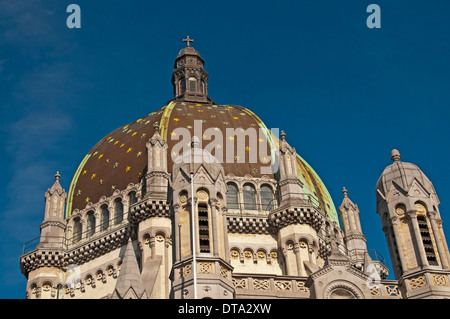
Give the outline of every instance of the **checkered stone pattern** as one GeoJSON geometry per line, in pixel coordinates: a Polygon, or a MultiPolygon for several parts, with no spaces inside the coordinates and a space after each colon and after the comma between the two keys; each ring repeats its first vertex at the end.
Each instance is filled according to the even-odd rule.
{"type": "Polygon", "coordinates": [[[272,229],[270,227],[266,218],[243,217],[243,218],[239,217],[235,217],[227,216],[228,226],[228,231],[231,233],[240,233],[263,234],[267,234],[271,233],[272,229]]]}
{"type": "Polygon", "coordinates": [[[133,222],[139,222],[147,219],[151,217],[170,217],[170,203],[166,201],[147,200],[142,202],[138,203],[130,209],[131,214],[133,222]]]}
{"type": "Polygon", "coordinates": [[[324,217],[317,209],[313,208],[293,207],[274,212],[269,215],[269,225],[277,228],[281,228],[287,226],[291,224],[308,224],[318,232],[324,221],[324,217]]]}

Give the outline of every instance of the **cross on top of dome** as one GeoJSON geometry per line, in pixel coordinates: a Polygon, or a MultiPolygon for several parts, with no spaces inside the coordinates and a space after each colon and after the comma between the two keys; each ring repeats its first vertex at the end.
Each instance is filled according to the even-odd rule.
{"type": "Polygon", "coordinates": [[[191,37],[189,36],[188,35],[186,39],[182,39],[184,40],[182,41],[187,43],[187,47],[190,47],[190,42],[194,42],[194,40],[189,38],[191,37]]]}

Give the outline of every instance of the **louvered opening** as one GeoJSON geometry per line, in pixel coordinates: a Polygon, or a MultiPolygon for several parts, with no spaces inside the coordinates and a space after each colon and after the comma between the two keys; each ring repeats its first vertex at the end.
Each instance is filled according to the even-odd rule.
{"type": "Polygon", "coordinates": [[[199,203],[198,210],[198,214],[199,232],[199,236],[200,252],[207,253],[211,252],[210,251],[209,228],[208,210],[206,205],[200,204],[199,203]]]}
{"type": "Polygon", "coordinates": [[[429,265],[438,265],[438,264],[434,248],[432,241],[431,235],[429,231],[428,224],[425,216],[418,216],[417,219],[421,236],[426,255],[429,265]]]}

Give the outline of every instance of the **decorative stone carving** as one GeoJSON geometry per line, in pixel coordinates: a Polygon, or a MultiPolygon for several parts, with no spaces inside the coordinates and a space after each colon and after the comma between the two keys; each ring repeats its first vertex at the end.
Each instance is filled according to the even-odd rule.
{"type": "Polygon", "coordinates": [[[247,280],[246,278],[239,279],[233,278],[233,284],[235,288],[248,289],[247,280]]]}
{"type": "Polygon", "coordinates": [[[269,280],[267,279],[253,279],[253,289],[256,290],[269,290],[270,286],[269,280]]]}
{"type": "Polygon", "coordinates": [[[410,279],[409,282],[410,288],[413,290],[417,289],[426,285],[426,280],[425,275],[421,275],[410,279]]]}
{"type": "Polygon", "coordinates": [[[447,275],[439,274],[433,274],[431,275],[432,283],[433,285],[438,286],[447,286],[449,285],[448,281],[448,277],[447,275]]]}
{"type": "Polygon", "coordinates": [[[236,250],[232,250],[230,253],[231,260],[232,259],[238,259],[239,257],[239,252],[236,250]]]}

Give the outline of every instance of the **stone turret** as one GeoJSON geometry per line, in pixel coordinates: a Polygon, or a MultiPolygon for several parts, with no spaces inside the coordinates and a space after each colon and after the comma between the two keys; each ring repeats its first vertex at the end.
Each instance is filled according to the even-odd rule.
{"type": "Polygon", "coordinates": [[[353,262],[358,269],[362,269],[365,262],[367,252],[366,239],[362,232],[359,215],[359,210],[357,205],[352,202],[348,196],[348,192],[344,186],[343,193],[344,197],[341,205],[339,208],[339,213],[344,233],[344,240],[350,257],[351,257],[353,262]]]}
{"type": "Polygon", "coordinates": [[[395,276],[399,281],[408,298],[435,298],[450,297],[450,288],[447,277],[450,273],[449,252],[438,207],[439,201],[432,183],[416,165],[402,161],[399,151],[394,149],[391,153],[392,164],[386,167],[376,185],[377,211],[380,217],[387,241],[395,276]]]}

